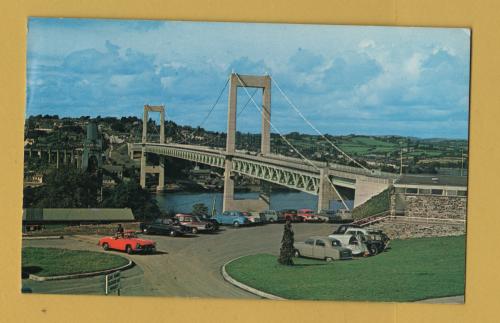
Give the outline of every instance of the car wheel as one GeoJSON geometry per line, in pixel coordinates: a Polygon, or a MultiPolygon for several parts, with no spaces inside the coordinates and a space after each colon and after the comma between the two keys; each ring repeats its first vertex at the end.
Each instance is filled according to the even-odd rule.
{"type": "Polygon", "coordinates": [[[103,249],[107,251],[108,249],[109,251],[109,244],[107,243],[103,243],[102,245],[103,249]]]}
{"type": "Polygon", "coordinates": [[[374,256],[378,254],[378,250],[377,246],[372,244],[371,246],[370,244],[369,250],[371,255],[374,256]]]}
{"type": "Polygon", "coordinates": [[[191,229],[192,234],[197,234],[198,233],[198,229],[194,227],[191,229]]]}
{"type": "Polygon", "coordinates": [[[298,250],[294,250],[294,257],[300,257],[300,252],[298,250]]]}
{"type": "Polygon", "coordinates": [[[169,234],[172,238],[173,237],[177,236],[177,232],[174,230],[170,230],[169,234]]]}
{"type": "Polygon", "coordinates": [[[328,262],[332,262],[334,259],[331,257],[327,257],[324,259],[328,262]]]}
{"type": "Polygon", "coordinates": [[[130,245],[127,245],[126,248],[126,250],[125,250],[127,254],[131,254],[132,253],[132,249],[130,245]]]}
{"type": "Polygon", "coordinates": [[[238,221],[235,221],[233,224],[234,227],[237,228],[241,225],[240,224],[238,221]]]}

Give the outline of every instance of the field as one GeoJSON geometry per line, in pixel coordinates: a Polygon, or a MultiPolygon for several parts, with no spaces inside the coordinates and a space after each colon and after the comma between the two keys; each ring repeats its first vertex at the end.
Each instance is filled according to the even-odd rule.
{"type": "Polygon", "coordinates": [[[104,270],[122,266],[128,263],[127,259],[120,256],[98,252],[69,250],[65,249],[47,248],[36,248],[28,247],[22,249],[22,266],[23,276],[34,274],[45,277],[90,272],[104,270]]]}
{"type": "Polygon", "coordinates": [[[457,237],[427,238],[392,241],[392,249],[376,256],[357,260],[330,262],[299,258],[294,259],[296,265],[288,267],[277,264],[276,257],[265,253],[241,258],[229,264],[225,269],[235,279],[254,288],[279,296],[290,299],[327,300],[368,301],[414,301],[424,299],[460,295],[464,295],[465,261],[465,236],[457,237]]]}

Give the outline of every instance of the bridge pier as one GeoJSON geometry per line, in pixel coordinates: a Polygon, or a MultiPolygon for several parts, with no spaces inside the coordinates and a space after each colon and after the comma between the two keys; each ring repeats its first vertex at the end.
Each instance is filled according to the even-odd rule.
{"type": "Polygon", "coordinates": [[[160,112],[160,143],[163,144],[165,143],[164,127],[165,120],[164,113],[164,106],[154,106],[144,105],[143,121],[142,142],[141,157],[140,180],[140,184],[142,188],[146,188],[146,177],[148,173],[154,173],[158,174],[158,180],[157,191],[164,191],[165,175],[165,160],[163,156],[159,156],[159,164],[152,166],[147,166],[147,154],[146,150],[147,136],[147,128],[149,117],[149,112],[160,112]]]}
{"type": "MultiPolygon", "coordinates": [[[[271,81],[270,76],[239,75],[233,72],[230,76],[230,83],[228,103],[228,119],[227,128],[226,151],[227,155],[225,163],[223,205],[223,211],[231,210],[250,211],[260,212],[269,208],[269,190],[262,191],[260,199],[234,200],[234,180],[232,155],[236,152],[237,91],[238,87],[244,87],[261,88],[263,92],[261,112],[261,154],[265,155],[270,153],[270,129],[271,107],[271,81]]],[[[269,186],[263,185],[269,189],[269,186]]]]}
{"type": "Polygon", "coordinates": [[[331,209],[330,204],[332,200],[340,200],[340,197],[332,186],[328,178],[328,169],[320,169],[320,180],[318,196],[318,213],[322,210],[327,210],[331,209]]]}

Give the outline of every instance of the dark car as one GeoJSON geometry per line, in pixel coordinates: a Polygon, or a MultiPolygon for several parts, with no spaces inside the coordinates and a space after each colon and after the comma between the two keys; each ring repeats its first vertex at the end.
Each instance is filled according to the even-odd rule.
{"type": "Polygon", "coordinates": [[[204,215],[199,215],[197,216],[201,219],[200,220],[212,223],[213,226],[215,231],[219,230],[219,224],[216,219],[209,216],[210,215],[202,214],[204,215]]]}
{"type": "Polygon", "coordinates": [[[279,212],[278,217],[279,221],[285,221],[289,220],[293,222],[303,222],[303,217],[302,217],[297,214],[297,210],[293,209],[284,209],[280,211],[279,212]]]}
{"type": "Polygon", "coordinates": [[[140,228],[142,232],[150,234],[167,234],[171,236],[180,236],[191,232],[190,228],[182,225],[174,219],[165,218],[156,219],[150,223],[141,223],[140,228]]]}

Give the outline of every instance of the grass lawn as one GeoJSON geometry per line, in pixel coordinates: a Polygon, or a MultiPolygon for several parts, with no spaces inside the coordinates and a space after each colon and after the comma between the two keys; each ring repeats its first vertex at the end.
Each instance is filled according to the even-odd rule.
{"type": "Polygon", "coordinates": [[[127,264],[128,260],[121,256],[89,251],[82,251],[52,248],[37,248],[27,247],[22,249],[22,266],[23,276],[27,276],[31,273],[40,276],[52,276],[90,272],[114,268],[127,264]]]}
{"type": "Polygon", "coordinates": [[[463,295],[465,274],[465,236],[456,237],[426,238],[391,241],[392,249],[373,257],[358,259],[360,260],[326,262],[317,260],[298,258],[294,259],[296,265],[288,267],[277,264],[277,256],[262,254],[243,257],[226,266],[227,272],[235,279],[254,288],[279,296],[290,299],[373,301],[414,301],[429,298],[463,295]]]}

